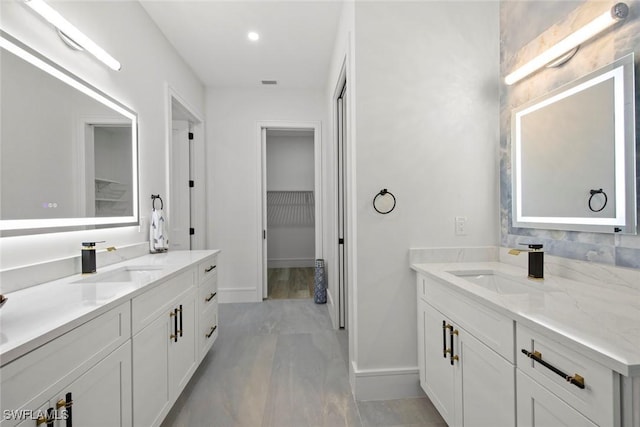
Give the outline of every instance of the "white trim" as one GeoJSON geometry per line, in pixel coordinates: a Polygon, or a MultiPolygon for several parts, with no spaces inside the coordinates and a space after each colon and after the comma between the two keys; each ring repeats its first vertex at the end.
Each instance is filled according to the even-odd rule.
{"type": "MultiPolygon", "coordinates": [[[[173,105],[172,101],[175,100],[190,116],[188,121],[193,128],[194,138],[193,147],[196,152],[193,158],[199,161],[192,165],[191,173],[196,184],[193,190],[193,198],[191,202],[194,212],[192,212],[193,226],[197,231],[192,240],[192,249],[206,249],[207,226],[206,215],[206,169],[203,164],[206,153],[204,139],[204,120],[201,112],[189,104],[169,83],[165,81],[165,163],[166,175],[164,199],[166,207],[166,214],[169,221],[171,220],[171,175],[172,154],[171,145],[172,141],[173,105]]],[[[158,192],[151,188],[152,193],[158,192]]]]}
{"type": "Polygon", "coordinates": [[[260,287],[242,287],[238,288],[218,288],[219,302],[222,303],[234,303],[255,302],[256,291],[260,287]]]}
{"type": "Polygon", "coordinates": [[[266,207],[264,182],[266,173],[266,139],[263,131],[267,129],[309,129],[314,131],[314,182],[315,204],[315,258],[323,258],[323,208],[322,156],[322,138],[321,133],[322,125],[320,121],[257,121],[257,139],[259,146],[259,152],[257,159],[258,181],[256,187],[257,193],[256,197],[257,203],[257,219],[258,241],[256,246],[258,250],[258,278],[261,284],[257,288],[256,301],[262,301],[266,296],[267,291],[265,270],[267,261],[265,257],[265,242],[262,236],[262,231],[266,229],[266,207]]]}
{"type": "Polygon", "coordinates": [[[352,367],[354,374],[354,382],[353,391],[355,399],[359,401],[376,400],[387,400],[418,397],[424,397],[425,395],[419,384],[419,371],[418,367],[393,368],[385,369],[370,369],[358,370],[355,362],[352,362],[352,367]]]}

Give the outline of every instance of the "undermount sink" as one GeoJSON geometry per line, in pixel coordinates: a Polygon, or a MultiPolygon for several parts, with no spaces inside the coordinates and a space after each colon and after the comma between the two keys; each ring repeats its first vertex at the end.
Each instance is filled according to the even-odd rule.
{"type": "Polygon", "coordinates": [[[489,290],[501,294],[522,294],[540,292],[547,288],[541,282],[531,281],[524,278],[522,279],[508,276],[492,270],[459,270],[457,271],[449,271],[449,273],[489,290]]]}
{"type": "Polygon", "coordinates": [[[160,266],[125,266],[115,270],[93,275],[74,282],[72,283],[110,283],[133,282],[137,282],[154,278],[152,277],[164,268],[160,266]]]}

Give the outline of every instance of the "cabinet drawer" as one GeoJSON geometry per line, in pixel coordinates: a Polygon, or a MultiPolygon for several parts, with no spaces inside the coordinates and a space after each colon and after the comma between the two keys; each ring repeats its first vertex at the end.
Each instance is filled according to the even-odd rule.
{"type": "Polygon", "coordinates": [[[620,388],[618,376],[612,371],[576,351],[570,349],[555,341],[524,326],[518,324],[516,330],[517,340],[517,367],[536,381],[597,424],[603,426],[612,426],[619,425],[618,419],[619,415],[615,413],[615,402],[619,402],[619,394],[620,388]],[[584,378],[584,390],[569,382],[558,373],[527,356],[522,350],[532,353],[539,352],[543,361],[569,376],[579,375],[584,378]]]}
{"type": "Polygon", "coordinates": [[[137,333],[159,316],[169,309],[177,296],[188,290],[195,285],[195,271],[191,269],[159,285],[145,293],[136,297],[132,301],[132,322],[133,334],[137,333]]]}
{"type": "Polygon", "coordinates": [[[198,340],[200,357],[203,357],[208,351],[217,337],[219,332],[218,327],[218,314],[217,305],[215,305],[202,314],[199,320],[199,336],[198,340]]]}
{"type": "Polygon", "coordinates": [[[448,285],[444,285],[439,282],[428,277],[424,277],[424,297],[427,302],[435,307],[444,314],[453,320],[480,341],[495,351],[510,362],[515,364],[514,349],[514,321],[503,315],[470,299],[453,289],[448,289],[448,285]]]}
{"type": "Polygon", "coordinates": [[[197,276],[198,283],[201,283],[217,273],[217,256],[213,256],[209,257],[199,263],[197,268],[198,274],[198,278],[197,276]]]}
{"type": "Polygon", "coordinates": [[[217,292],[217,272],[212,276],[208,277],[204,283],[200,285],[199,294],[198,292],[199,300],[199,312],[202,313],[210,307],[215,305],[218,301],[217,292]]]}
{"type": "Polygon", "coordinates": [[[131,336],[130,305],[128,301],[118,307],[109,311],[21,357],[0,369],[1,406],[2,410],[16,410],[26,407],[34,408],[44,403],[50,395],[68,384],[62,384],[70,375],[78,376],[128,340],[131,336]]]}

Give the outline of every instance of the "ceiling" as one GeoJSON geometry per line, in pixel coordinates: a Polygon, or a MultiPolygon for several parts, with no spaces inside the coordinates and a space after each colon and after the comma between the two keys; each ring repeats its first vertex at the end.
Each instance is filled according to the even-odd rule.
{"type": "Polygon", "coordinates": [[[165,0],[159,1],[141,0],[141,4],[169,41],[207,87],[259,87],[262,80],[278,80],[277,87],[315,89],[325,87],[343,0],[308,1],[304,0],[274,1],[270,0],[253,1],[237,0],[165,0]],[[247,36],[249,30],[259,33],[261,39],[252,43],[247,36]]]}

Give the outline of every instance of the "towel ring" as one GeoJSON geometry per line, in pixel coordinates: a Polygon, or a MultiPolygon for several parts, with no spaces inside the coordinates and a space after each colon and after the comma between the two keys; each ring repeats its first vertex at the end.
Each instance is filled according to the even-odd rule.
{"type": "Polygon", "coordinates": [[[162,211],[163,207],[163,201],[159,194],[157,195],[153,195],[152,193],[151,197],[152,201],[152,206],[153,210],[156,210],[155,203],[156,199],[159,199],[161,204],[160,210],[161,209],[162,211]]]}
{"type": "Polygon", "coordinates": [[[607,194],[601,189],[596,190],[591,188],[590,192],[590,196],[588,200],[588,206],[591,211],[595,212],[599,212],[603,210],[606,207],[608,200],[607,194]],[[597,194],[602,194],[604,197],[604,202],[602,206],[598,209],[594,209],[592,206],[592,201],[594,197],[597,194]]]}
{"type": "Polygon", "coordinates": [[[394,195],[386,189],[382,189],[373,199],[373,206],[376,211],[381,214],[387,214],[394,210],[396,205],[396,199],[394,195]]]}

